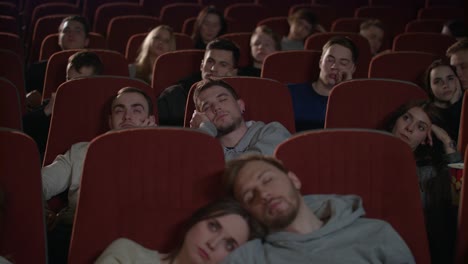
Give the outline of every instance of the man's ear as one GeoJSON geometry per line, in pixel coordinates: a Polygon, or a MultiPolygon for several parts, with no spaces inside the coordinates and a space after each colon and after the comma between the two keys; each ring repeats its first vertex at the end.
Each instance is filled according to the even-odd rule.
{"type": "Polygon", "coordinates": [[[287,174],[288,177],[291,181],[294,187],[298,190],[300,190],[302,185],[302,184],[300,180],[296,175],[296,174],[290,171],[287,174]]]}
{"type": "Polygon", "coordinates": [[[243,113],[245,112],[245,103],[242,99],[238,99],[237,102],[238,105],[242,114],[243,113]]]}
{"type": "Polygon", "coordinates": [[[87,48],[89,44],[89,38],[87,37],[84,44],[84,47],[87,48]]]}
{"type": "Polygon", "coordinates": [[[203,67],[204,58],[203,60],[202,58],[200,65],[200,71],[202,71],[203,67]]]}
{"type": "Polygon", "coordinates": [[[350,71],[353,75],[354,74],[356,69],[356,65],[357,64],[353,63],[352,68],[350,71]]]}

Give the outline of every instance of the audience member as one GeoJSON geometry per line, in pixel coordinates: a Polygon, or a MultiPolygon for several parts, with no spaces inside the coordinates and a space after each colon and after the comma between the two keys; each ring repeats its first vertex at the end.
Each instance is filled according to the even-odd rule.
{"type": "Polygon", "coordinates": [[[152,75],[154,67],[154,63],[159,56],[167,52],[176,50],[176,40],[174,35],[173,30],[170,26],[164,25],[159,25],[148,33],[141,46],[139,50],[139,53],[134,64],[130,64],[129,67],[130,77],[135,77],[145,81],[150,85],[152,80],[152,75]]]}
{"type": "MultiPolygon", "coordinates": [[[[44,102],[39,108],[26,113],[23,117],[23,128],[24,132],[33,138],[38,146],[39,152],[41,156],[44,154],[48,136],[50,121],[51,116],[55,100],[55,94],[54,92],[49,100],[44,102]]],[[[68,80],[102,74],[103,69],[103,65],[97,54],[87,51],[80,51],[69,57],[66,74],[66,79],[68,80]]]]}
{"type": "MultiPolygon", "coordinates": [[[[63,19],[58,29],[59,36],[58,43],[62,50],[77,49],[83,49],[89,45],[89,25],[85,17],[77,16],[70,16],[63,19]]],[[[47,60],[44,60],[31,64],[26,74],[25,82],[27,94],[27,103],[30,108],[34,108],[40,106],[28,103],[29,102],[37,102],[37,98],[40,98],[43,90],[45,75],[47,64],[47,60]]]]}
{"type": "MultiPolygon", "coordinates": [[[[47,166],[43,167],[41,172],[42,176],[43,194],[47,201],[54,196],[67,190],[68,188],[68,206],[57,214],[49,212],[48,225],[51,229],[48,234],[49,263],[66,263],[70,237],[75,210],[79,194],[81,177],[85,155],[90,142],[80,142],[73,145],[69,151],[62,155],[57,156],[53,163],[47,166]]],[[[126,87],[121,89],[114,98],[111,106],[109,118],[109,126],[112,130],[133,128],[138,127],[152,127],[156,126],[153,111],[153,106],[151,98],[139,89],[130,87],[126,87]]]]}
{"type": "Polygon", "coordinates": [[[408,103],[399,108],[390,118],[386,129],[409,145],[413,151],[417,167],[417,172],[422,202],[424,210],[426,226],[429,241],[432,263],[449,263],[453,262],[453,253],[455,237],[456,217],[452,205],[450,178],[447,163],[461,162],[461,154],[457,152],[455,143],[447,132],[441,128],[441,119],[436,106],[428,101],[417,101],[408,103]]]}
{"type": "Polygon", "coordinates": [[[226,33],[227,29],[227,24],[224,17],[223,13],[217,10],[215,6],[207,6],[199,13],[195,22],[192,34],[192,39],[194,40],[196,49],[206,49],[206,46],[209,42],[226,33]]]}
{"type": "Polygon", "coordinates": [[[291,95],[293,103],[295,117],[296,131],[300,131],[312,129],[323,128],[324,124],[326,109],[329,95],[332,88],[336,85],[344,81],[352,79],[352,75],[355,70],[358,57],[358,48],[349,38],[339,36],[331,38],[323,47],[319,65],[320,71],[318,80],[311,83],[293,84],[288,85],[291,95]]]}
{"type": "Polygon", "coordinates": [[[196,107],[190,122],[190,126],[201,130],[218,139],[223,147],[226,161],[247,153],[256,153],[268,155],[272,155],[276,146],[291,136],[284,126],[277,122],[273,122],[268,124],[258,121],[250,121],[246,122],[242,116],[246,109],[245,103],[231,86],[222,80],[210,80],[201,82],[195,90],[193,99],[196,107]]]}
{"type": "Polygon", "coordinates": [[[187,222],[184,234],[176,248],[167,254],[146,248],[130,240],[122,238],[115,241],[105,250],[95,263],[101,264],[124,263],[159,263],[163,264],[176,263],[220,263],[229,254],[248,240],[261,236],[263,232],[259,225],[252,219],[248,212],[244,209],[234,200],[226,198],[211,203],[197,210],[187,222]]]}
{"type": "Polygon", "coordinates": [[[427,69],[425,75],[425,89],[430,98],[440,110],[443,120],[445,123],[445,128],[451,137],[456,141],[458,140],[458,136],[463,98],[463,92],[460,81],[458,78],[454,68],[447,62],[443,60],[435,60],[427,69]]]}
{"type": "Polygon", "coordinates": [[[325,30],[319,23],[315,14],[309,9],[303,8],[296,11],[288,17],[288,22],[290,27],[288,35],[283,37],[281,43],[282,50],[304,50],[304,43],[307,37],[316,32],[325,32],[325,30]]]}
{"type": "Polygon", "coordinates": [[[457,75],[461,82],[464,91],[468,89],[468,37],[460,40],[455,43],[450,47],[448,49],[446,54],[450,59],[450,63],[456,70],[457,75]]]}
{"type": "Polygon", "coordinates": [[[246,76],[260,77],[263,63],[264,59],[270,54],[281,50],[281,40],[279,36],[272,29],[265,25],[261,25],[256,28],[253,33],[250,40],[251,54],[253,60],[253,64],[249,66],[239,69],[239,75],[246,76]]]}
{"type": "Polygon", "coordinates": [[[361,23],[360,28],[359,34],[364,37],[368,40],[370,45],[371,53],[373,56],[377,54],[381,51],[382,45],[383,43],[385,30],[383,24],[380,20],[376,19],[369,19],[361,23]]]}
{"type": "Polygon", "coordinates": [[[204,80],[213,79],[222,77],[237,76],[238,67],[238,63],[240,55],[240,51],[237,45],[230,40],[222,39],[215,39],[208,44],[202,61],[200,67],[200,71],[178,82],[178,84],[166,88],[161,94],[158,99],[159,124],[163,126],[183,126],[184,124],[185,109],[188,95],[190,89],[193,84],[203,79],[204,80]]]}
{"type": "Polygon", "coordinates": [[[224,263],[416,263],[409,249],[403,240],[393,228],[386,222],[381,220],[364,218],[365,213],[360,197],[353,195],[314,195],[302,196],[300,192],[301,184],[299,177],[289,170],[279,161],[273,158],[259,155],[252,155],[233,160],[227,163],[224,180],[228,190],[254,218],[267,228],[268,234],[263,242],[257,239],[244,245],[227,257],[224,263]]]}
{"type": "Polygon", "coordinates": [[[450,20],[445,23],[442,29],[441,33],[447,35],[452,36],[457,39],[457,41],[468,37],[468,30],[463,21],[458,19],[453,19],[455,20],[450,20]]]}

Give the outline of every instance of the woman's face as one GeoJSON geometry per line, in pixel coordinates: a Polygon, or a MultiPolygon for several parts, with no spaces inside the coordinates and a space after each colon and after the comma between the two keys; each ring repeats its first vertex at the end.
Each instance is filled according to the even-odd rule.
{"type": "Polygon", "coordinates": [[[411,147],[413,151],[421,144],[425,144],[427,138],[429,134],[432,123],[429,118],[427,114],[419,107],[413,107],[397,119],[392,131],[393,134],[401,139],[407,143],[411,147]]]}
{"type": "Polygon", "coordinates": [[[458,98],[454,98],[454,96],[459,97],[461,96],[461,90],[460,83],[457,77],[453,71],[449,66],[442,65],[437,67],[433,68],[430,73],[430,85],[436,101],[443,102],[454,102],[458,101],[458,98]]]}
{"type": "Polygon", "coordinates": [[[270,36],[262,32],[257,32],[252,35],[250,44],[251,46],[251,51],[254,61],[261,63],[263,62],[266,56],[276,51],[275,43],[274,39],[270,36]]]}
{"type": "Polygon", "coordinates": [[[203,21],[200,28],[200,33],[202,40],[206,43],[207,43],[215,39],[218,35],[221,29],[221,22],[219,16],[215,14],[208,14],[203,21]]]}
{"type": "Polygon", "coordinates": [[[165,53],[169,51],[171,51],[171,33],[168,31],[164,29],[160,29],[155,32],[152,38],[150,49],[150,53],[152,56],[156,56],[156,57],[165,53]]]}
{"type": "Polygon", "coordinates": [[[203,220],[194,225],[187,233],[185,237],[184,243],[177,259],[184,261],[191,261],[191,263],[219,263],[229,254],[235,249],[244,243],[248,240],[249,230],[246,220],[239,215],[235,214],[229,214],[222,216],[203,220]]]}

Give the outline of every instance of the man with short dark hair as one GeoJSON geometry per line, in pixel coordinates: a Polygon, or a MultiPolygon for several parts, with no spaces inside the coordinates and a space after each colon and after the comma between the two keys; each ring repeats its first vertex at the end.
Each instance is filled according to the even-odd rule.
{"type": "Polygon", "coordinates": [[[353,195],[314,195],[302,196],[300,192],[301,181],[294,173],[285,168],[281,162],[273,158],[260,155],[251,155],[228,161],[223,180],[230,194],[256,219],[267,228],[268,233],[263,242],[257,239],[246,243],[228,256],[223,263],[295,263],[416,263],[409,249],[403,240],[393,228],[386,222],[381,220],[364,218],[365,212],[362,206],[362,201],[360,197],[353,195]]]}
{"type": "Polygon", "coordinates": [[[182,80],[177,84],[166,88],[161,94],[158,99],[158,112],[160,125],[174,126],[178,126],[182,127],[184,125],[185,109],[187,99],[190,88],[195,83],[203,79],[204,80],[213,79],[222,77],[237,76],[238,64],[240,55],[240,51],[236,44],[229,40],[223,39],[216,39],[208,43],[204,56],[200,66],[200,73],[196,73],[189,77],[182,80]]]}
{"type": "Polygon", "coordinates": [[[258,121],[250,121],[246,122],[242,116],[245,111],[246,107],[244,102],[230,85],[221,80],[208,80],[199,84],[195,91],[193,99],[196,107],[190,122],[190,126],[201,130],[218,139],[223,147],[226,161],[247,153],[254,153],[272,155],[276,146],[285,140],[290,137],[290,133],[284,126],[277,122],[272,122],[268,124],[258,121]]]}
{"type": "Polygon", "coordinates": [[[356,67],[356,62],[358,58],[358,48],[349,38],[338,36],[332,38],[323,46],[322,53],[319,64],[320,71],[318,79],[311,83],[290,84],[288,87],[292,98],[295,118],[296,132],[313,129],[319,129],[324,127],[326,109],[330,92],[334,86],[344,81],[351,79],[356,67]]]}

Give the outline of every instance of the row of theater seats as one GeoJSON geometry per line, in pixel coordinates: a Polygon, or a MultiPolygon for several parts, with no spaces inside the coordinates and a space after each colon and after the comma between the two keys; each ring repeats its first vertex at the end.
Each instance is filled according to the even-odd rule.
{"type": "MultiPolygon", "coordinates": [[[[131,86],[139,88],[146,92],[155,102],[156,98],[152,88],[144,82],[126,77],[108,76],[98,76],[69,81],[61,85],[57,91],[51,122],[48,141],[44,158],[44,165],[50,164],[58,154],[64,153],[76,142],[87,141],[107,131],[108,111],[111,97],[122,87],[131,86]]],[[[423,90],[413,83],[388,79],[356,79],[336,85],[329,96],[324,128],[339,128],[352,127],[376,129],[382,127],[382,122],[399,106],[407,101],[419,99],[428,99],[427,95],[423,90]]],[[[288,89],[283,83],[270,79],[250,77],[230,77],[224,79],[235,88],[246,103],[245,120],[258,120],[266,122],[279,121],[293,134],[295,130],[292,103],[288,89]]],[[[11,100],[6,94],[1,96],[8,99],[1,103],[2,111],[0,126],[21,129],[20,113],[15,92],[11,100]]],[[[468,122],[466,122],[468,113],[468,103],[464,103],[461,119],[458,150],[463,153],[468,142],[468,122]]],[[[189,127],[189,121],[194,109],[194,105],[192,99],[193,89],[189,93],[186,110],[185,126],[189,127]]],[[[157,108],[154,108],[154,114],[157,118],[157,108]]],[[[11,87],[10,91],[15,89],[11,87]]]]}
{"type": "MultiPolygon", "coordinates": [[[[110,242],[121,236],[135,240],[148,247],[166,252],[175,245],[174,238],[181,228],[180,224],[194,209],[222,195],[221,176],[224,166],[224,160],[222,148],[216,139],[194,130],[175,128],[155,128],[111,132],[93,139],[87,152],[84,164],[80,195],[70,249],[69,263],[91,263],[110,242]]],[[[312,131],[296,135],[278,146],[274,154],[302,180],[302,194],[356,194],[362,197],[367,217],[385,219],[396,229],[411,249],[417,263],[429,263],[429,252],[416,175],[416,169],[412,151],[403,141],[387,133],[363,129],[330,129],[312,131]],[[398,182],[398,192],[391,188],[398,182]]],[[[44,218],[42,209],[39,155],[32,139],[18,131],[0,128],[1,157],[0,166],[0,187],[5,199],[0,238],[0,255],[8,256],[17,263],[46,263],[45,250],[44,218]]],[[[467,229],[468,223],[466,181],[462,189],[459,215],[456,264],[466,263],[468,248],[467,229]]],[[[468,177],[466,169],[463,177],[468,177]]],[[[468,162],[467,152],[464,161],[468,162]]]]}
{"type": "MultiPolygon", "coordinates": [[[[393,51],[371,57],[368,42],[361,35],[350,33],[327,33],[317,33],[309,37],[306,42],[306,51],[281,51],[270,55],[265,59],[261,77],[277,80],[283,83],[298,83],[314,81],[318,78],[320,57],[321,53],[320,49],[329,38],[336,35],[345,35],[353,39],[360,48],[360,55],[358,59],[354,78],[389,78],[409,81],[423,86],[422,76],[425,70],[432,61],[439,57],[443,57],[445,51],[454,40],[447,36],[427,33],[418,33],[419,39],[415,38],[411,41],[407,40],[414,35],[401,36],[401,42],[396,42],[396,47],[405,50],[422,50],[426,52],[406,51],[393,51]],[[294,67],[295,71],[285,71],[282,65],[290,65],[294,67]],[[428,41],[440,37],[441,41],[428,41]],[[426,46],[425,43],[434,43],[426,46]]],[[[204,54],[203,50],[180,50],[161,55],[156,61],[152,80],[153,93],[157,96],[167,87],[174,84],[179,80],[199,70],[199,66],[204,54]]],[[[51,93],[55,92],[58,86],[65,81],[65,74],[68,57],[73,54],[76,50],[68,50],[55,53],[49,60],[43,90],[43,99],[49,98],[51,93]]],[[[5,64],[10,66],[0,68],[0,75],[12,82],[17,89],[24,113],[25,105],[23,65],[21,58],[12,51],[0,50],[0,57],[5,64]]],[[[104,65],[104,75],[128,76],[128,60],[122,55],[117,52],[108,50],[92,50],[99,55],[104,65]]],[[[238,43],[241,48],[241,57],[238,65],[242,67],[250,64],[249,33],[227,34],[226,37],[238,43]]]]}
{"type": "MultiPolygon", "coordinates": [[[[203,6],[198,3],[185,3],[169,4],[161,10],[161,14],[157,17],[144,14],[147,9],[137,3],[107,3],[96,9],[92,38],[97,40],[91,43],[91,47],[102,48],[102,44],[111,49],[124,53],[126,44],[130,36],[139,33],[143,33],[160,24],[167,24],[172,26],[176,32],[181,32],[190,35],[196,16],[203,6]],[[108,42],[102,42],[103,37],[108,42]]],[[[357,32],[356,23],[364,18],[372,17],[381,19],[387,27],[386,43],[390,43],[394,36],[405,31],[405,25],[413,19],[439,19],[438,25],[449,19],[458,18],[463,18],[463,9],[451,7],[433,7],[420,9],[417,17],[411,14],[410,9],[406,8],[371,6],[358,7],[349,17],[354,16],[354,20],[337,15],[336,7],[321,5],[312,5],[303,3],[290,6],[289,13],[301,7],[307,7],[315,11],[321,24],[328,30],[347,30],[352,28],[353,32],[357,32]]],[[[55,33],[62,19],[68,14],[80,14],[80,8],[74,4],[66,3],[50,3],[36,7],[33,13],[29,30],[29,35],[24,38],[29,49],[28,62],[33,62],[39,59],[41,46],[45,38],[49,35],[55,33]]],[[[268,24],[282,35],[286,35],[289,28],[286,16],[272,17],[268,12],[274,9],[267,8],[259,4],[245,3],[232,5],[224,11],[227,19],[229,32],[251,32],[257,24],[268,24]]],[[[13,27],[10,31],[18,33],[18,25],[9,21],[13,27]]],[[[7,24],[6,20],[1,24],[7,24]]],[[[57,45],[53,46],[58,49],[57,45]]]]}

